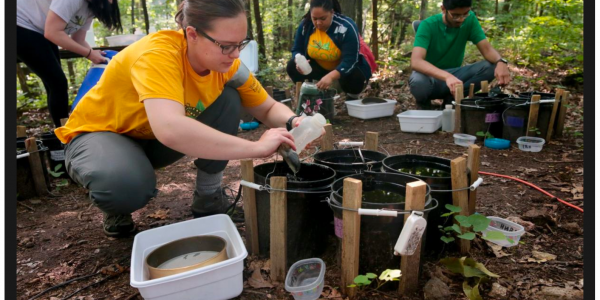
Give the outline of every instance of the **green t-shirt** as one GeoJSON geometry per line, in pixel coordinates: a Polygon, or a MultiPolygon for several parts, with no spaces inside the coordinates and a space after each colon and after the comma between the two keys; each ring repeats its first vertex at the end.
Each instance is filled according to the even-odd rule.
{"type": "Polygon", "coordinates": [[[427,50],[426,61],[441,69],[448,69],[462,66],[467,41],[471,41],[475,45],[486,38],[481,26],[474,13],[470,11],[468,16],[464,21],[460,28],[447,28],[443,21],[443,16],[441,13],[430,17],[420,23],[415,39],[414,46],[423,48],[427,50]]]}

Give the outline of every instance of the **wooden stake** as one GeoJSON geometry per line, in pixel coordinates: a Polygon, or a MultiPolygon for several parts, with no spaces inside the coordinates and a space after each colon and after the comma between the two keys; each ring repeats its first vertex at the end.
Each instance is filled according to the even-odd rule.
{"type": "Polygon", "coordinates": [[[35,189],[38,196],[42,196],[47,194],[47,187],[43,170],[41,158],[36,141],[35,137],[32,137],[25,140],[25,144],[27,152],[29,153],[29,157],[28,157],[32,175],[35,189]]]}
{"type": "Polygon", "coordinates": [[[562,97],[556,128],[556,134],[554,134],[558,137],[562,137],[563,136],[565,117],[566,119],[567,106],[569,102],[569,97],[570,93],[568,91],[564,91],[562,97]]]}
{"type": "MultiPolygon", "coordinates": [[[[270,248],[271,270],[271,279],[277,282],[284,282],[286,277],[287,253],[287,192],[277,191],[273,191],[270,196],[270,248]]],[[[287,178],[282,176],[275,176],[270,178],[270,183],[273,189],[285,190],[287,187],[287,178]]]]}
{"type": "MultiPolygon", "coordinates": [[[[399,289],[399,294],[407,294],[415,292],[417,290],[419,277],[419,270],[422,240],[418,246],[414,254],[410,256],[401,256],[401,275],[399,289]]],[[[405,210],[422,210],[425,206],[426,190],[427,184],[423,181],[417,181],[406,184],[405,210]]],[[[404,219],[405,223],[410,215],[406,214],[405,214],[404,219]]]]}
{"type": "MultiPolygon", "coordinates": [[[[480,166],[480,147],[472,143],[469,147],[468,152],[467,167],[470,173],[470,186],[479,178],[478,174],[480,166]]],[[[475,214],[477,203],[476,198],[476,191],[469,191],[469,215],[475,214]]]]}
{"type": "Polygon", "coordinates": [[[326,151],[333,150],[333,129],[332,124],[328,124],[324,125],[325,133],[321,140],[321,147],[322,151],[326,151]]]}
{"type": "Polygon", "coordinates": [[[487,93],[489,92],[488,81],[481,81],[481,92],[483,93],[487,93]]]}
{"type": "MultiPolygon", "coordinates": [[[[451,175],[452,189],[454,190],[468,187],[467,170],[467,163],[465,157],[460,157],[451,161],[451,175]]],[[[460,215],[469,216],[468,190],[463,190],[461,191],[456,191],[452,192],[453,201],[453,205],[461,207],[460,215]]],[[[470,241],[468,240],[460,239],[460,251],[462,255],[467,254],[470,250],[470,241]]],[[[466,228],[462,227],[460,228],[464,232],[466,228]]]]}
{"type": "Polygon", "coordinates": [[[546,138],[546,142],[550,141],[551,138],[553,134],[554,126],[559,106],[561,97],[563,93],[564,90],[560,89],[557,89],[555,95],[555,102],[554,102],[552,111],[548,127],[546,138]]]}
{"type": "Polygon", "coordinates": [[[19,138],[23,137],[27,137],[26,128],[25,126],[17,126],[17,130],[16,137],[19,138]]]}
{"type": "Polygon", "coordinates": [[[470,84],[469,93],[469,97],[471,100],[474,96],[474,92],[475,84],[473,83],[470,84]]]}
{"type": "MultiPolygon", "coordinates": [[[[353,297],[356,292],[356,288],[348,288],[347,286],[353,283],[354,278],[358,276],[359,260],[360,226],[360,215],[354,211],[343,210],[343,228],[342,251],[342,262],[341,267],[342,271],[341,286],[348,296],[353,297]]],[[[362,199],[362,181],[352,178],[345,178],[343,185],[343,207],[353,209],[357,209],[361,207],[362,199]]]]}
{"type": "Polygon", "coordinates": [[[529,118],[526,132],[526,136],[536,136],[536,130],[532,130],[532,129],[537,128],[538,119],[540,103],[539,102],[542,96],[538,95],[533,95],[530,101],[531,101],[529,114],[529,118]]]}
{"type": "Polygon", "coordinates": [[[300,99],[300,92],[302,84],[302,82],[296,82],[296,88],[295,92],[296,106],[294,106],[294,109],[299,110],[297,109],[301,106],[300,99]]]}
{"type": "Polygon", "coordinates": [[[271,86],[266,86],[265,89],[267,92],[269,96],[273,98],[273,87],[271,86]]]}
{"type": "Polygon", "coordinates": [[[378,132],[366,132],[365,139],[365,148],[366,150],[377,151],[378,147],[378,132]]]}
{"type": "Polygon", "coordinates": [[[66,122],[67,124],[68,118],[63,118],[61,119],[60,120],[61,126],[65,126],[66,122]]]}
{"type": "Polygon", "coordinates": [[[455,120],[454,133],[461,133],[461,106],[461,102],[464,97],[463,90],[463,86],[461,85],[456,85],[455,88],[455,95],[454,93],[456,105],[455,106],[455,120]]]}
{"type": "Polygon", "coordinates": [[[295,99],[291,97],[291,92],[289,88],[287,89],[285,89],[285,95],[286,99],[291,99],[291,101],[289,103],[292,110],[296,107],[295,104],[295,99]]]}
{"type": "MultiPolygon", "coordinates": [[[[245,235],[247,243],[248,252],[254,255],[259,255],[259,244],[257,220],[257,211],[255,190],[251,188],[243,186],[243,192],[244,198],[243,205],[244,209],[245,227],[246,225],[245,235]]],[[[242,179],[248,182],[254,183],[253,159],[245,159],[241,161],[242,179]]]]}

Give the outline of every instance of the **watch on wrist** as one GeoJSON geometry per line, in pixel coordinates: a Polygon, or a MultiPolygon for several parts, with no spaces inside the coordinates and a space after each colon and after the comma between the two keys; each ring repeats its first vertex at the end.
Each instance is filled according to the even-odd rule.
{"type": "Polygon", "coordinates": [[[503,58],[501,58],[495,63],[502,62],[508,65],[508,61],[505,59],[503,58]]]}
{"type": "Polygon", "coordinates": [[[292,121],[299,116],[295,115],[294,115],[292,116],[287,120],[286,125],[286,129],[289,131],[293,129],[292,121]]]}

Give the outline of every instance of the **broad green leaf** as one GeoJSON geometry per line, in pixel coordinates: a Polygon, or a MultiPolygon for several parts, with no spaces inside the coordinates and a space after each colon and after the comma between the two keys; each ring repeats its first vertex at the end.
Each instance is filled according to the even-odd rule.
{"type": "Polygon", "coordinates": [[[477,232],[480,232],[486,229],[489,225],[491,221],[491,220],[484,216],[479,214],[473,214],[467,218],[468,222],[472,225],[473,225],[473,230],[477,232]]]}
{"type": "Polygon", "coordinates": [[[373,273],[367,273],[366,276],[367,278],[372,279],[377,277],[377,275],[373,273]]]}
{"type": "Polygon", "coordinates": [[[471,258],[466,258],[463,260],[463,264],[465,268],[465,273],[465,277],[469,277],[466,275],[467,273],[467,268],[472,268],[473,270],[468,271],[472,272],[473,276],[481,277],[488,277],[486,276],[494,277],[498,277],[500,276],[491,272],[482,264],[478,262],[471,258]],[[477,271],[474,271],[475,269],[478,270],[480,275],[476,275],[477,271]]]}
{"type": "Polygon", "coordinates": [[[466,296],[471,300],[483,300],[479,293],[479,283],[478,283],[473,286],[469,285],[468,281],[464,281],[463,284],[463,290],[466,296]]]}
{"type": "Polygon", "coordinates": [[[401,271],[398,269],[393,269],[395,270],[390,269],[386,269],[388,270],[383,271],[380,277],[379,278],[380,280],[389,281],[393,281],[398,279],[401,275],[401,271]]]}
{"type": "Polygon", "coordinates": [[[348,287],[358,287],[354,284],[350,284],[352,285],[348,285],[348,287]]]}
{"type": "Polygon", "coordinates": [[[453,257],[446,257],[448,258],[441,259],[440,262],[442,264],[452,272],[458,274],[464,274],[463,268],[462,264],[461,259],[453,257]]]}
{"type": "Polygon", "coordinates": [[[500,277],[500,276],[496,274],[491,272],[481,263],[477,262],[475,265],[475,267],[487,275],[487,276],[496,278],[500,277]]]}
{"type": "Polygon", "coordinates": [[[456,236],[459,238],[469,240],[473,240],[475,237],[476,236],[475,233],[471,232],[466,232],[466,233],[456,236]]]}
{"type": "Polygon", "coordinates": [[[456,212],[457,213],[462,211],[462,208],[460,207],[449,204],[447,204],[446,203],[445,208],[452,212],[456,212]]]}
{"type": "Polygon", "coordinates": [[[460,215],[456,215],[458,216],[455,216],[456,221],[458,221],[462,227],[470,227],[471,225],[471,224],[468,219],[468,217],[460,215]]]}
{"type": "Polygon", "coordinates": [[[439,238],[441,239],[441,240],[447,244],[454,241],[455,239],[456,238],[443,236],[439,238]]]}
{"type": "Polygon", "coordinates": [[[450,216],[454,214],[453,212],[447,212],[449,213],[445,213],[440,216],[442,217],[446,217],[450,216]]]}
{"type": "Polygon", "coordinates": [[[369,280],[367,276],[363,275],[357,275],[359,276],[355,277],[354,282],[355,283],[359,285],[367,285],[371,284],[371,280],[369,280]]]}
{"type": "Polygon", "coordinates": [[[462,234],[462,232],[460,228],[461,227],[456,224],[453,224],[451,228],[456,232],[459,234],[462,234]]]}
{"type": "Polygon", "coordinates": [[[483,236],[482,237],[483,239],[490,240],[507,240],[507,238],[502,232],[494,231],[489,231],[483,236]]]}
{"type": "Polygon", "coordinates": [[[467,265],[463,265],[464,275],[466,277],[485,277],[486,275],[480,270],[471,266],[467,265]]]}
{"type": "Polygon", "coordinates": [[[62,164],[59,164],[55,166],[54,171],[57,172],[58,172],[58,171],[62,166],[62,164]]]}

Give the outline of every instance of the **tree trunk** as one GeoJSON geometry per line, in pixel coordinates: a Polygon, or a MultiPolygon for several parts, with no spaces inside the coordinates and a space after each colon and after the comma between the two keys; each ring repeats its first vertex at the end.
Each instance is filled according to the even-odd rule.
{"type": "Polygon", "coordinates": [[[293,42],[294,38],[293,13],[294,9],[293,2],[292,0],[288,0],[288,17],[287,22],[289,22],[288,26],[287,35],[285,38],[286,42],[286,46],[287,50],[291,50],[291,46],[293,42]]]}
{"type": "Polygon", "coordinates": [[[378,26],[378,21],[377,23],[378,16],[378,12],[377,1],[379,0],[372,0],[372,26],[371,45],[371,49],[373,53],[375,60],[379,60],[378,41],[378,34],[377,36],[378,30],[377,31],[378,26]]]}
{"type": "Polygon", "coordinates": [[[135,0],[131,0],[131,28],[130,30],[131,34],[134,34],[135,30],[135,0]]]}
{"type": "Polygon", "coordinates": [[[499,4],[499,0],[495,0],[495,15],[498,15],[499,4]]]}
{"type": "Polygon", "coordinates": [[[28,84],[27,86],[27,81],[26,76],[22,68],[20,63],[18,63],[16,64],[17,68],[17,75],[21,89],[25,94],[30,94],[30,90],[28,84]]]}
{"type": "Polygon", "coordinates": [[[356,0],[342,0],[344,1],[340,1],[340,3],[341,9],[343,14],[349,17],[353,20],[356,20],[357,15],[356,10],[357,7],[356,0]]]}
{"type": "Polygon", "coordinates": [[[427,9],[427,0],[421,0],[421,4],[420,8],[419,17],[420,20],[424,20],[427,16],[426,17],[427,9]]]}
{"type": "Polygon", "coordinates": [[[503,8],[503,12],[505,13],[509,13],[510,11],[510,0],[505,0],[504,3],[503,8]]]}
{"type": "Polygon", "coordinates": [[[253,8],[255,19],[256,26],[257,30],[259,49],[260,54],[262,55],[264,60],[266,57],[266,53],[264,35],[262,25],[262,21],[260,13],[260,9],[259,0],[253,0],[253,8]]]}
{"type": "Polygon", "coordinates": [[[146,34],[149,34],[149,20],[147,7],[146,2],[146,0],[141,0],[143,10],[145,26],[145,30],[146,34]]]}
{"type": "Polygon", "coordinates": [[[359,31],[359,33],[362,37],[363,33],[363,9],[362,11],[363,1],[361,0],[357,0],[356,3],[356,19],[354,19],[359,31]]]}
{"type": "Polygon", "coordinates": [[[244,0],[245,6],[247,13],[246,12],[247,20],[247,35],[250,39],[254,39],[253,32],[251,17],[251,7],[249,1],[251,0],[244,0]]]}

